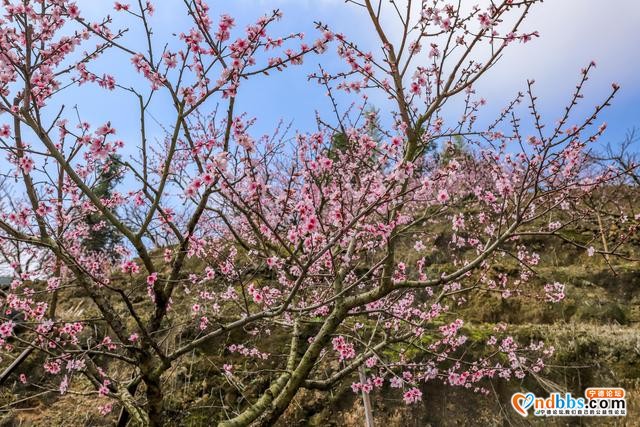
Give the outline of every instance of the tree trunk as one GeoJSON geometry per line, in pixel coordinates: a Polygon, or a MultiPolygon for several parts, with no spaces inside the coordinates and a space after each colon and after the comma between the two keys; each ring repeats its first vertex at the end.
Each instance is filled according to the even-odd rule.
{"type": "MultiPolygon", "coordinates": [[[[372,406],[371,402],[370,395],[363,390],[362,393],[363,402],[365,417],[365,427],[374,427],[374,422],[372,406]]],[[[358,370],[360,383],[364,385],[366,381],[366,376],[364,366],[360,365],[358,370]]]]}
{"type": "Polygon", "coordinates": [[[122,412],[118,421],[118,427],[125,427],[130,422],[132,426],[141,427],[147,427],[151,424],[147,410],[137,405],[134,398],[135,388],[132,395],[131,391],[123,388],[119,393],[119,399],[123,406],[122,412]]]}
{"type": "Polygon", "coordinates": [[[149,427],[160,427],[164,425],[163,412],[163,396],[160,379],[155,379],[145,380],[147,403],[147,409],[149,420],[149,427]]]}
{"type": "Polygon", "coordinates": [[[271,404],[271,408],[266,412],[256,421],[255,425],[263,427],[268,427],[273,426],[286,410],[289,406],[294,397],[313,368],[317,360],[328,341],[332,333],[337,329],[344,317],[344,311],[338,310],[327,318],[325,322],[304,355],[284,388],[271,404]]]}
{"type": "Polygon", "coordinates": [[[2,385],[8,378],[27,358],[35,348],[35,342],[33,342],[6,368],[0,375],[0,385],[2,385]]]}
{"type": "Polygon", "coordinates": [[[250,425],[269,427],[274,425],[287,408],[308,375],[312,370],[318,358],[328,341],[331,334],[338,328],[347,311],[341,308],[335,311],[327,318],[312,342],[291,374],[287,373],[279,377],[260,398],[257,404],[251,406],[234,418],[219,423],[217,427],[244,427],[250,425]]]}
{"type": "MultiPolygon", "coordinates": [[[[132,418],[131,414],[127,407],[124,404],[123,406],[117,422],[117,427],[126,427],[129,422],[132,418]]],[[[127,391],[132,397],[135,396],[138,386],[138,382],[128,386],[127,391]]],[[[134,416],[135,418],[135,413],[134,416]]]]}

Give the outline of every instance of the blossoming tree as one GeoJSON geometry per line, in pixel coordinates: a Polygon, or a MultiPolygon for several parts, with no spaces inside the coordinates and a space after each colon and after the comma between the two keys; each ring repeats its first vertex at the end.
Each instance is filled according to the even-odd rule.
{"type": "MultiPolygon", "coordinates": [[[[368,16],[380,50],[365,52],[351,39],[318,21],[316,38],[305,42],[303,34],[270,35],[272,24],[282,17],[277,10],[240,29],[232,17],[212,11],[205,0],[185,0],[181,6],[193,24],[169,44],[152,33],[154,6],[150,2],[116,3],[114,14],[96,22],[84,17],[78,5],[68,0],[4,0],[0,25],[0,146],[9,163],[0,219],[1,253],[14,270],[13,284],[1,297],[0,346],[15,361],[5,374],[19,376],[19,360],[37,353],[46,374],[37,386],[65,392],[93,385],[100,412],[121,408],[120,426],[131,420],[144,425],[162,425],[167,376],[192,352],[206,349],[243,361],[219,366],[219,375],[238,385],[260,371],[274,372],[267,387],[229,407],[220,421],[223,426],[270,425],[280,417],[301,389],[329,390],[340,381],[350,382],[354,391],[369,393],[384,386],[398,389],[407,405],[421,400],[420,383],[435,381],[485,392],[483,381],[496,377],[507,379],[539,371],[552,350],[537,342],[521,345],[500,327],[469,358],[464,319],[451,315],[459,304],[496,292],[507,298],[531,280],[540,257],[527,246],[527,235],[554,235],[589,212],[576,207],[615,173],[587,163],[587,148],[605,129],[595,119],[618,90],[617,85],[593,113],[580,119],[573,114],[593,64],[587,67],[564,114],[549,128],[538,111],[533,81],[486,127],[478,117],[485,103],[472,89],[508,49],[538,36],[522,26],[535,0],[509,0],[476,7],[436,0],[419,2],[351,1],[352,6],[368,16]],[[333,53],[345,60],[343,70],[321,69],[309,79],[325,87],[335,118],[318,117],[318,128],[286,139],[283,128],[270,137],[253,134],[254,119],[237,110],[235,99],[247,79],[289,71],[308,56],[333,53]],[[102,123],[88,123],[62,105],[65,88],[98,84],[106,97],[118,90],[131,95],[137,140],[120,141],[106,110],[102,123]],[[102,72],[99,57],[126,57],[148,84],[129,88],[120,76],[102,72]],[[109,226],[121,237],[115,256],[88,250],[83,242],[95,230],[109,226]],[[148,137],[150,105],[168,100],[173,112],[160,141],[148,137]],[[95,191],[100,175],[116,163],[123,182],[105,198],[95,191]],[[60,309],[61,299],[80,294],[88,303],[86,313],[60,309]],[[133,19],[146,37],[141,51],[119,22],[133,19]],[[522,267],[516,277],[500,273],[492,267],[507,257],[522,267]],[[367,107],[368,93],[385,94],[391,105],[378,112],[367,107]],[[273,336],[288,344],[285,349],[268,347],[273,336]],[[88,225],[85,218],[94,212],[104,221],[88,225]],[[360,107],[342,104],[353,96],[360,107]]],[[[564,298],[563,284],[550,282],[534,296],[552,302],[564,298]]],[[[608,248],[588,249],[606,255],[608,248]]]]}

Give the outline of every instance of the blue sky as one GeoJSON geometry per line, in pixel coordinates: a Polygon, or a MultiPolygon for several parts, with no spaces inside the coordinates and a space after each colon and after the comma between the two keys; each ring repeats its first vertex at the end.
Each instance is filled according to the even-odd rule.
{"type": "MultiPolygon", "coordinates": [[[[515,46],[507,51],[501,62],[476,85],[476,91],[490,102],[485,112],[490,120],[519,90],[523,90],[527,79],[535,79],[543,118],[552,126],[568,100],[579,77],[579,71],[593,59],[598,66],[589,83],[583,107],[585,112],[591,112],[594,104],[606,96],[614,80],[623,87],[612,107],[601,117],[609,126],[603,142],[620,140],[629,128],[640,125],[640,80],[636,77],[640,69],[640,32],[637,27],[640,22],[640,2],[635,0],[548,0],[534,8],[524,29],[539,30],[541,37],[527,44],[515,46]]],[[[307,73],[317,70],[317,63],[337,65],[336,55],[331,51],[321,57],[309,57],[303,66],[290,68],[279,74],[254,79],[243,88],[237,102],[238,111],[245,111],[259,118],[258,129],[268,132],[274,128],[279,120],[293,121],[295,129],[306,130],[314,129],[315,110],[327,111],[328,103],[322,88],[306,80],[307,73]]],[[[315,37],[314,21],[319,20],[330,24],[335,31],[344,33],[364,47],[374,49],[378,44],[363,10],[340,0],[239,0],[210,1],[213,17],[227,12],[234,16],[241,28],[263,14],[277,7],[284,12],[284,18],[273,30],[280,35],[303,30],[311,42],[315,37]]],[[[60,101],[69,105],[78,104],[84,117],[98,123],[110,120],[117,126],[120,138],[136,140],[138,126],[132,98],[119,95],[108,97],[100,91],[84,87],[68,91],[60,101]]],[[[155,1],[157,12],[152,21],[158,47],[171,38],[171,33],[186,30],[190,24],[180,0],[155,1]]],[[[144,84],[134,74],[126,56],[102,62],[112,73],[133,85],[144,84]]],[[[113,12],[109,1],[79,0],[78,4],[83,11],[95,16],[113,12]]],[[[168,118],[169,110],[156,106],[149,111],[160,121],[168,118]]],[[[139,33],[132,31],[128,38],[129,44],[140,44],[139,33]]],[[[384,100],[372,100],[384,109],[384,100]]]]}
{"type": "MultiPolygon", "coordinates": [[[[640,0],[547,0],[532,12],[525,29],[539,30],[541,37],[530,43],[508,50],[502,60],[476,87],[477,92],[489,100],[486,113],[498,112],[517,92],[526,88],[526,79],[536,79],[541,111],[548,127],[552,126],[568,100],[579,77],[579,70],[594,59],[598,64],[589,84],[582,111],[591,113],[594,104],[605,97],[614,81],[620,84],[622,88],[612,107],[600,118],[610,125],[601,142],[619,142],[630,127],[640,126],[640,63],[640,0]]],[[[315,110],[327,111],[329,105],[321,87],[307,81],[307,73],[315,71],[319,61],[332,66],[339,64],[334,53],[330,52],[321,58],[313,57],[307,59],[304,66],[291,68],[280,74],[254,79],[243,88],[236,108],[259,118],[258,130],[272,132],[280,119],[293,122],[294,128],[303,131],[314,130],[315,110]]],[[[319,20],[330,24],[335,31],[344,33],[364,47],[373,49],[377,44],[373,31],[362,10],[338,0],[209,0],[213,17],[227,12],[236,17],[241,28],[272,9],[279,8],[284,12],[284,18],[275,29],[280,35],[301,30],[314,40],[314,21],[319,20]]],[[[118,130],[118,136],[134,148],[139,137],[136,103],[129,95],[112,93],[86,85],[65,91],[50,107],[55,113],[60,104],[65,104],[68,114],[74,105],[78,106],[83,119],[98,125],[110,120],[118,130]]],[[[181,0],[156,0],[157,12],[152,21],[158,47],[172,38],[171,33],[188,30],[189,22],[181,0]]],[[[136,76],[127,56],[103,57],[96,72],[108,72],[117,76],[120,82],[147,89],[149,84],[136,76]]],[[[92,17],[113,13],[111,0],[76,0],[81,9],[92,17]]],[[[167,102],[159,97],[149,111],[155,119],[167,124],[173,116],[167,102]]],[[[128,43],[142,50],[143,44],[139,31],[132,30],[128,37],[128,43]]],[[[385,109],[384,101],[374,100],[378,107],[385,109]]],[[[162,137],[157,128],[154,136],[162,137]]],[[[634,148],[640,152],[640,143],[634,148]]]]}

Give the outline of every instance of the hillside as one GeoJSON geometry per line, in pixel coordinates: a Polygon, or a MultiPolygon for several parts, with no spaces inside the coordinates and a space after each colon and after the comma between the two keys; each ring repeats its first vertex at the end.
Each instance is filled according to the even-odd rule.
{"type": "MultiPolygon", "coordinates": [[[[509,331],[523,343],[542,339],[557,350],[543,372],[526,377],[522,382],[493,381],[490,385],[492,393],[486,396],[463,389],[445,386],[435,381],[423,385],[423,400],[418,406],[406,407],[397,392],[386,388],[371,394],[376,425],[396,426],[531,425],[637,425],[631,415],[621,424],[617,419],[561,419],[547,420],[523,419],[512,410],[508,401],[513,392],[525,390],[543,395],[551,391],[569,391],[578,396],[589,386],[620,386],[628,391],[628,410],[632,415],[640,410],[640,265],[632,262],[614,262],[610,267],[603,259],[589,258],[568,244],[548,247],[541,240],[542,267],[537,270],[538,277],[520,295],[506,299],[495,293],[476,294],[470,305],[463,305],[458,314],[467,320],[465,331],[472,340],[488,337],[497,323],[505,323],[509,331]],[[539,284],[551,280],[566,283],[566,299],[558,304],[536,303],[531,295],[539,284]]],[[[180,369],[172,371],[165,379],[172,391],[166,407],[174,426],[206,426],[243,401],[241,391],[220,372],[223,363],[233,363],[237,357],[226,352],[193,351],[180,369]],[[226,408],[219,407],[219,401],[225,402],[226,408]]],[[[10,384],[3,388],[0,404],[1,426],[36,425],[112,425],[117,419],[117,411],[104,418],[95,414],[93,395],[87,387],[87,395],[69,394],[61,397],[57,392],[44,390],[32,398],[16,402],[15,397],[23,387],[14,375],[10,384]]],[[[298,393],[293,407],[279,425],[320,426],[361,426],[363,418],[362,399],[349,388],[353,377],[325,396],[305,390],[298,393]]],[[[71,316],[89,310],[85,298],[76,292],[63,302],[63,309],[71,316]]],[[[269,375],[249,378],[242,386],[257,391],[266,386],[269,375]]],[[[21,370],[33,378],[43,374],[33,356],[21,370]]],[[[275,334],[269,341],[269,347],[287,346],[275,334]]],[[[506,261],[499,269],[512,275],[516,270],[506,261]]],[[[171,337],[179,341],[189,337],[171,337]]],[[[192,268],[203,268],[197,262],[192,268]]]]}

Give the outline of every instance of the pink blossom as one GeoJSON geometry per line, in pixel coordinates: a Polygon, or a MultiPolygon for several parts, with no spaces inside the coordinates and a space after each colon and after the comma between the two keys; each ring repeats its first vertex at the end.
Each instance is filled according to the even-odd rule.
{"type": "Polygon", "coordinates": [[[34,167],[34,161],[29,157],[25,156],[19,159],[19,165],[21,169],[24,174],[30,174],[34,167]]]}
{"type": "Polygon", "coordinates": [[[416,403],[422,400],[422,392],[418,389],[414,387],[410,389],[403,394],[403,399],[406,404],[411,404],[416,403]]]}
{"type": "Polygon", "coordinates": [[[545,292],[545,297],[546,301],[556,303],[562,301],[565,297],[565,285],[558,282],[553,282],[555,283],[546,284],[544,288],[545,292]]]}
{"type": "Polygon", "coordinates": [[[101,415],[104,416],[108,415],[112,411],[113,407],[112,403],[106,403],[108,404],[98,406],[98,410],[101,415]]]}
{"type": "Polygon", "coordinates": [[[0,325],[0,337],[5,338],[6,338],[12,335],[15,324],[12,320],[8,320],[0,325]]]}
{"type": "Polygon", "coordinates": [[[125,261],[125,262],[121,264],[121,269],[122,273],[136,274],[139,272],[140,268],[134,261],[125,261]]]}
{"type": "Polygon", "coordinates": [[[438,202],[442,203],[446,203],[449,199],[450,197],[448,191],[445,189],[443,189],[439,191],[437,197],[438,202]]]}
{"type": "Polygon", "coordinates": [[[107,379],[105,379],[99,388],[98,392],[100,396],[106,396],[108,395],[110,391],[108,387],[109,386],[111,382],[107,379]]]}
{"type": "Polygon", "coordinates": [[[209,323],[209,319],[205,316],[203,316],[200,318],[199,329],[201,330],[205,330],[207,327],[209,323]]]}
{"type": "Polygon", "coordinates": [[[377,357],[373,356],[367,359],[366,359],[365,363],[366,367],[371,368],[373,368],[377,363],[377,357]]]}
{"type": "Polygon", "coordinates": [[[420,240],[417,240],[414,245],[414,249],[419,252],[420,252],[426,249],[426,245],[420,240]]]}
{"type": "Polygon", "coordinates": [[[66,393],[68,389],[69,385],[68,375],[65,375],[60,383],[59,387],[59,391],[61,395],[67,394],[66,393]]]}
{"type": "Polygon", "coordinates": [[[333,338],[332,342],[334,350],[338,352],[340,361],[354,358],[356,354],[353,344],[347,343],[343,336],[339,336],[334,338],[333,338]]]}
{"type": "Polygon", "coordinates": [[[478,19],[481,25],[482,29],[486,30],[486,29],[490,28],[492,24],[492,20],[491,19],[487,13],[483,13],[483,14],[478,15],[478,19]]]}
{"type": "Polygon", "coordinates": [[[61,370],[61,365],[59,361],[58,361],[52,360],[54,361],[49,361],[45,362],[44,367],[45,371],[50,374],[56,374],[60,372],[61,370]]]}
{"type": "Polygon", "coordinates": [[[156,272],[153,273],[147,277],[146,281],[149,286],[153,286],[156,282],[158,277],[158,273],[156,272]]]}

